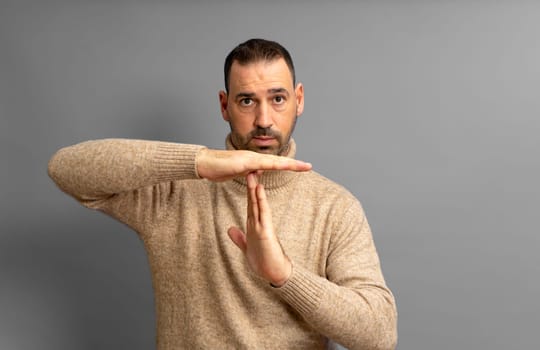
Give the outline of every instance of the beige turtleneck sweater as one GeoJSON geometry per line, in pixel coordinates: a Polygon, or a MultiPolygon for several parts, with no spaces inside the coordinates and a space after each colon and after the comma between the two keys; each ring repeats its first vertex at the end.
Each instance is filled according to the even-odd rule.
{"type": "MultiPolygon", "coordinates": [[[[246,216],[246,189],[244,177],[216,184],[199,178],[196,169],[197,155],[202,146],[150,141],[110,139],[86,142],[62,149],[53,156],[49,164],[49,174],[61,189],[88,207],[100,210],[128,225],[136,231],[144,244],[151,267],[156,308],[158,349],[322,349],[330,338],[350,349],[393,349],[397,338],[395,300],[385,284],[369,226],[360,204],[348,191],[313,171],[302,173],[283,171],[266,171],[258,181],[264,184],[273,215],[274,227],[285,252],[293,262],[293,274],[282,288],[274,288],[251,272],[242,253],[228,237],[227,229],[233,225],[245,230],[246,216]]],[[[292,139],[287,156],[295,157],[295,144],[292,139]]]]}

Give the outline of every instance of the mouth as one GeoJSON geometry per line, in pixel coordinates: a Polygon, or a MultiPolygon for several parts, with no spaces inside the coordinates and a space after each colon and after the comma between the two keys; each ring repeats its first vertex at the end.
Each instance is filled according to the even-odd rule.
{"type": "Polygon", "coordinates": [[[275,138],[270,136],[256,136],[252,138],[252,139],[256,146],[263,147],[271,145],[275,140],[275,138]]]}

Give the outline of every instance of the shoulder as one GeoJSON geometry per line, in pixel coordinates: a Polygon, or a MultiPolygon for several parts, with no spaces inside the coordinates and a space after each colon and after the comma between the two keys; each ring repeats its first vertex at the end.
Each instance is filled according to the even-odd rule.
{"type": "Polygon", "coordinates": [[[359,200],[345,187],[314,171],[302,173],[302,175],[298,178],[294,200],[301,208],[303,215],[312,219],[326,229],[323,231],[333,237],[344,237],[343,234],[350,233],[360,233],[360,229],[367,220],[365,213],[359,200]]]}
{"type": "Polygon", "coordinates": [[[327,202],[339,203],[341,207],[348,207],[360,205],[359,200],[346,188],[343,185],[339,184],[315,171],[311,171],[304,173],[299,178],[299,182],[298,186],[303,192],[312,196],[321,203],[329,203],[327,202]]]}

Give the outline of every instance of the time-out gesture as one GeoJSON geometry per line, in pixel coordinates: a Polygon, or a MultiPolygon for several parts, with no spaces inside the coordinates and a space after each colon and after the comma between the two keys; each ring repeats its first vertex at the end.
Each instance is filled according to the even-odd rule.
{"type": "Polygon", "coordinates": [[[301,161],[286,157],[258,153],[245,150],[222,150],[202,149],[197,156],[197,170],[200,177],[213,181],[225,181],[240,176],[245,176],[252,172],[257,172],[267,170],[279,170],[306,171],[311,169],[311,164],[301,161]]]}
{"type": "Polygon", "coordinates": [[[275,286],[282,286],[288,279],[292,272],[292,264],[284,252],[273,228],[271,211],[263,185],[257,183],[257,176],[254,172],[247,175],[247,183],[248,187],[247,196],[247,214],[246,233],[235,227],[229,228],[228,233],[232,241],[240,248],[247,258],[249,266],[255,273],[275,286]]]}

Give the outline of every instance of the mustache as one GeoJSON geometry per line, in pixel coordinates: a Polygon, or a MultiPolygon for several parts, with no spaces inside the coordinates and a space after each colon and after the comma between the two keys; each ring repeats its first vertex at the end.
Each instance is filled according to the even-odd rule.
{"type": "Polygon", "coordinates": [[[271,129],[270,127],[266,128],[257,127],[257,128],[250,132],[249,137],[250,135],[250,138],[262,136],[267,137],[279,138],[281,137],[281,133],[277,131],[271,129]]]}

